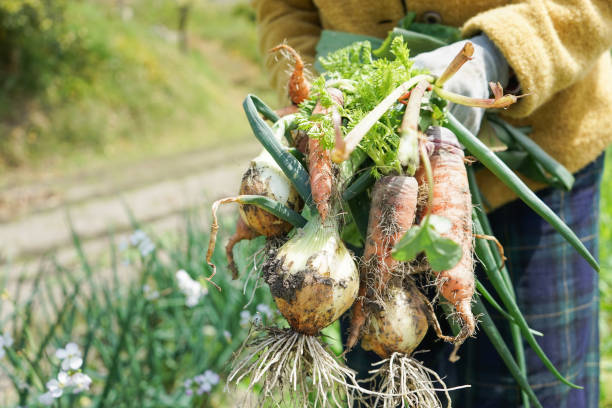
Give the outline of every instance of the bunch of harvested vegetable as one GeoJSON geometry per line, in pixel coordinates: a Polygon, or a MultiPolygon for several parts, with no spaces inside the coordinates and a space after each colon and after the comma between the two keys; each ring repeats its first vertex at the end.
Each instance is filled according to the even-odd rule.
{"type": "MultiPolygon", "coordinates": [[[[519,339],[523,335],[553,373],[570,386],[543,354],[515,303],[494,239],[486,228],[484,213],[473,216],[471,201],[479,204],[476,185],[468,182],[461,144],[563,234],[586,258],[596,264],[572,232],[490,151],[445,111],[446,100],[484,107],[504,107],[517,98],[502,95],[495,85],[493,100],[470,100],[444,91],[443,83],[469,59],[469,44],[438,80],[413,68],[402,35],[395,34],[385,45],[385,57],[376,59],[368,42],[358,42],[328,55],[319,62],[327,72],[309,83],[300,75],[304,68],[298,56],[285,45],[297,63],[289,87],[291,100],[300,106],[282,119],[253,94],[245,98],[244,107],[253,132],[277,166],[270,174],[280,175],[279,169],[306,204],[301,214],[299,205],[280,202],[290,195],[241,190],[248,193],[214,203],[237,202],[256,206],[278,218],[276,233],[263,228],[258,231],[271,237],[279,234],[282,245],[270,246],[261,272],[290,328],[260,327],[252,332],[230,377],[230,381],[250,380],[250,388],[260,385],[261,397],[291,401],[292,405],[343,406],[352,402],[354,391],[363,394],[359,398],[385,406],[442,406],[436,395],[436,381],[443,391],[446,387],[437,375],[412,356],[430,325],[442,339],[458,346],[475,332],[474,313],[486,313],[474,287],[517,328],[513,331],[518,363],[508,350],[488,315],[482,316],[482,326],[519,383],[527,401],[540,406],[526,380],[519,339]],[[378,389],[366,390],[356,383],[354,372],[344,366],[317,338],[321,330],[339,318],[353,304],[349,349],[361,338],[363,348],[374,350],[384,361],[371,372],[378,389]],[[476,228],[476,250],[507,312],[473,278],[472,221],[476,228]],[[412,275],[427,274],[442,296],[427,300],[412,275]],[[446,309],[454,329],[454,336],[442,335],[433,309],[438,305],[446,309]],[[270,127],[260,115],[275,124],[270,127]]],[[[254,235],[259,222],[243,217],[249,226],[230,240],[229,252],[238,238],[254,235]]],[[[218,227],[214,217],[209,254],[211,255],[218,227]]]]}

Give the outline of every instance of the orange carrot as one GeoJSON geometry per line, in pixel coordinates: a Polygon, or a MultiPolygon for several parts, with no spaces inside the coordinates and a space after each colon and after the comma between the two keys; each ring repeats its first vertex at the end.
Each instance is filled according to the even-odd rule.
{"type": "Polygon", "coordinates": [[[281,44],[269,50],[272,52],[276,52],[282,49],[287,51],[293,58],[295,62],[294,69],[290,78],[288,91],[289,93],[289,97],[293,104],[297,105],[307,99],[309,95],[310,85],[309,81],[305,78],[304,71],[304,64],[302,59],[298,53],[293,48],[286,44],[281,44]]]}
{"type": "Polygon", "coordinates": [[[367,317],[367,312],[364,307],[364,299],[373,300],[379,298],[392,276],[397,273],[400,262],[392,258],[391,251],[396,243],[413,224],[415,216],[417,201],[418,186],[415,178],[406,176],[387,176],[378,180],[374,186],[368,223],[368,232],[363,255],[364,263],[361,269],[360,278],[360,290],[358,299],[355,303],[352,310],[351,326],[347,343],[347,350],[353,347],[359,337],[367,317]]]}
{"type": "Polygon", "coordinates": [[[308,144],[309,176],[313,200],[323,221],[325,220],[329,212],[329,202],[332,192],[333,176],[331,162],[330,152],[322,147],[318,139],[308,138],[308,144]]]}
{"type": "MultiPolygon", "coordinates": [[[[333,179],[332,165],[330,151],[323,148],[318,139],[309,138],[308,143],[308,163],[311,189],[313,199],[323,222],[329,213],[331,193],[332,195],[333,179]]],[[[335,103],[343,105],[343,96],[342,92],[334,88],[328,88],[328,92],[335,103]]],[[[319,101],[312,112],[313,115],[326,115],[330,113],[334,107],[324,108],[319,101]]]]}
{"type": "Polygon", "coordinates": [[[226,246],[226,254],[228,261],[228,266],[232,274],[233,279],[238,279],[238,270],[235,263],[233,253],[233,248],[239,241],[244,240],[249,240],[261,235],[249,228],[240,215],[236,225],[236,230],[234,234],[230,237],[226,246]]]}
{"type": "Polygon", "coordinates": [[[472,238],[471,199],[465,166],[463,161],[464,155],[453,135],[454,140],[434,140],[434,151],[430,158],[434,184],[433,197],[430,213],[447,218],[451,223],[451,229],[442,235],[458,243],[462,248],[463,256],[457,265],[450,269],[437,274],[438,288],[441,295],[453,305],[462,321],[462,330],[455,340],[459,344],[474,333],[476,324],[471,309],[471,301],[474,293],[475,283],[473,270],[474,266],[472,252],[472,238]]]}

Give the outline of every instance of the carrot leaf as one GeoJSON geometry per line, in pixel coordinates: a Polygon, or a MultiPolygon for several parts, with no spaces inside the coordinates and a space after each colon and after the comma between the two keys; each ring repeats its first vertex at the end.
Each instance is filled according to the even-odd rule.
{"type": "Polygon", "coordinates": [[[419,253],[424,252],[433,271],[442,271],[450,269],[458,263],[462,256],[461,246],[452,240],[441,235],[450,229],[450,221],[446,218],[434,215],[430,215],[425,219],[421,225],[409,229],[401,239],[395,246],[392,252],[393,258],[405,262],[414,260],[419,253]]]}

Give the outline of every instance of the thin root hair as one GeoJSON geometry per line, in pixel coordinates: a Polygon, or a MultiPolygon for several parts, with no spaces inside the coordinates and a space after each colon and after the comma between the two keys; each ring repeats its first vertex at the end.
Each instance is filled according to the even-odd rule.
{"type": "Polygon", "coordinates": [[[355,377],[356,373],[338,361],[317,337],[301,334],[289,329],[280,329],[273,326],[251,331],[236,356],[232,371],[227,382],[236,384],[248,379],[248,391],[252,392],[256,385],[260,387],[260,406],[270,403],[277,406],[306,407],[339,407],[351,406],[354,399],[354,392],[360,388],[355,377]]]}
{"type": "Polygon", "coordinates": [[[447,401],[446,407],[451,408],[451,400],[449,391],[470,386],[468,385],[449,389],[439,375],[434,371],[426,367],[419,361],[407,355],[399,353],[393,353],[390,357],[373,364],[373,369],[368,372],[372,375],[366,381],[370,384],[375,385],[381,392],[369,395],[365,394],[359,398],[371,407],[392,408],[442,408],[443,406],[436,392],[443,392],[447,401]]]}

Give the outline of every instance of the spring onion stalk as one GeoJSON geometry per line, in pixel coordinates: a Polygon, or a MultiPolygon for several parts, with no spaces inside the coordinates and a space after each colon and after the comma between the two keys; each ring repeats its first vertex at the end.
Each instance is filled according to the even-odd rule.
{"type": "Polygon", "coordinates": [[[489,149],[475,136],[460,123],[452,114],[448,113],[447,116],[448,122],[447,127],[454,132],[461,143],[487,168],[514,192],[527,205],[543,218],[564,237],[593,268],[598,272],[600,268],[598,263],[581,241],[569,227],[532,191],[527,187],[519,177],[515,174],[489,149]]]}

